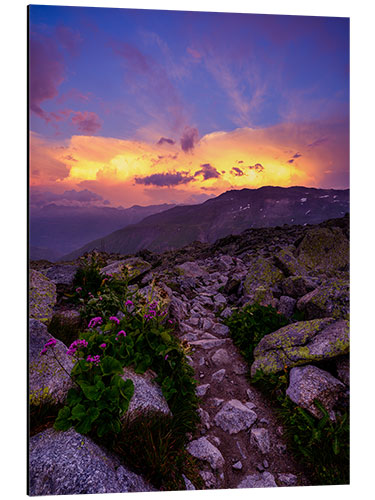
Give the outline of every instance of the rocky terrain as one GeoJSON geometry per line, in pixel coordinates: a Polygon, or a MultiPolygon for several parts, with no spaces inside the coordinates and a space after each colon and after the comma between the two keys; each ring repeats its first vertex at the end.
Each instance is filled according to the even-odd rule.
{"type": "MultiPolygon", "coordinates": [[[[200,486],[184,476],[186,489],[281,487],[312,484],[309,472],[293,454],[274,404],[251,380],[258,370],[270,375],[288,374],[287,398],[319,420],[323,416],[313,401],[317,400],[326,408],[332,423],[348,405],[349,390],[349,217],[345,216],[314,225],[249,229],[238,235],[227,236],[213,243],[193,243],[181,249],[158,254],[143,250],[135,256],[101,253],[103,275],[121,275],[126,267],[133,271],[130,287],[144,294],[152,293],[167,304],[169,318],[175,325],[174,333],[184,347],[197,384],[199,423],[195,432],[188,435],[186,449],[197,461],[201,481],[200,486]],[[290,320],[289,324],[264,336],[255,349],[253,362],[249,367],[233,340],[227,322],[234,312],[249,304],[270,305],[290,320]]],[[[99,444],[73,430],[61,432],[48,428],[30,438],[30,495],[140,491],[152,491],[157,488],[132,471],[132,466],[99,444]]],[[[54,265],[45,261],[35,261],[30,264],[30,397],[40,400],[46,392],[58,401],[63,401],[71,383],[51,355],[41,358],[38,353],[51,336],[47,329],[55,316],[79,320],[79,311],[68,304],[66,294],[71,288],[79,262],[72,261],[54,265]]],[[[148,374],[138,375],[128,370],[128,376],[134,381],[135,391],[129,412],[151,409],[166,414],[170,411],[160,388],[148,374]]],[[[57,341],[57,349],[66,349],[62,341],[57,341]]]]}

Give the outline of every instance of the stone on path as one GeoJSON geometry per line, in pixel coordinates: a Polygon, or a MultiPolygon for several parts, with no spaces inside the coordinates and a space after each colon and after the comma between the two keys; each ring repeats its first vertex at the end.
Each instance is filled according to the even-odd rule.
{"type": "Polygon", "coordinates": [[[252,444],[255,444],[263,454],[267,454],[270,450],[270,441],[269,434],[267,430],[263,428],[252,428],[251,431],[251,437],[250,439],[252,444]]]}
{"type": "Polygon", "coordinates": [[[289,473],[282,473],[278,474],[278,480],[286,486],[294,486],[298,483],[297,482],[298,479],[296,475],[289,473]]]}
{"type": "Polygon", "coordinates": [[[271,473],[267,472],[257,473],[246,476],[239,484],[236,488],[258,488],[273,487],[277,487],[274,477],[271,473]]]}
{"type": "Polygon", "coordinates": [[[211,379],[212,381],[217,383],[221,383],[225,376],[226,372],[226,370],[224,369],[222,369],[212,374],[211,379]]]}
{"type": "Polygon", "coordinates": [[[231,361],[231,360],[228,353],[225,349],[218,349],[214,354],[211,359],[215,366],[228,365],[231,361]]]}
{"type": "Polygon", "coordinates": [[[196,395],[199,397],[204,397],[208,391],[210,387],[210,384],[205,384],[198,386],[196,389],[196,395]]]}
{"type": "Polygon", "coordinates": [[[212,469],[221,469],[224,465],[224,459],[220,451],[213,444],[209,442],[207,438],[203,437],[192,441],[187,445],[187,451],[193,456],[198,459],[205,461],[209,463],[212,469]]]}
{"type": "Polygon", "coordinates": [[[215,424],[221,428],[221,429],[230,434],[234,434],[247,429],[257,420],[257,414],[239,401],[234,399],[225,403],[220,411],[216,415],[214,419],[215,424]]]}

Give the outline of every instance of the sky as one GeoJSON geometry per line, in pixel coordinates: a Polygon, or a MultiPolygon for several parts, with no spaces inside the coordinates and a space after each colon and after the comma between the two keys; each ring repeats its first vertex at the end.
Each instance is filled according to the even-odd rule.
{"type": "Polygon", "coordinates": [[[147,205],[163,203],[198,203],[231,189],[256,188],[266,185],[319,187],[341,189],[349,187],[349,20],[345,18],[266,15],[46,6],[31,5],[29,12],[29,139],[31,196],[43,203],[118,206],[147,205]]]}

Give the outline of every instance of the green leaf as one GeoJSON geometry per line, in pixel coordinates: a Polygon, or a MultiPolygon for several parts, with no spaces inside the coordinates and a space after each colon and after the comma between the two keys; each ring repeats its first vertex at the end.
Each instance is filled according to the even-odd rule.
{"type": "Polygon", "coordinates": [[[102,360],[100,364],[101,369],[104,376],[109,375],[117,374],[123,372],[123,368],[120,362],[114,358],[110,356],[105,356],[102,360]]]}
{"type": "Polygon", "coordinates": [[[130,401],[134,393],[134,384],[132,380],[128,379],[124,381],[121,377],[119,377],[118,386],[120,393],[126,400],[130,401]]]}
{"type": "Polygon", "coordinates": [[[72,407],[76,405],[82,401],[82,396],[76,389],[70,388],[67,395],[67,403],[72,407]]]}
{"type": "Polygon", "coordinates": [[[71,412],[69,407],[66,406],[60,410],[54,424],[54,428],[55,430],[66,431],[72,426],[71,420],[70,418],[71,412]]]}
{"type": "Polygon", "coordinates": [[[71,412],[72,418],[79,420],[80,420],[84,418],[86,414],[86,410],[84,406],[82,404],[78,404],[72,408],[71,412]]]}
{"type": "Polygon", "coordinates": [[[98,383],[94,385],[89,384],[85,381],[80,381],[78,382],[83,392],[87,399],[91,401],[98,401],[105,387],[103,383],[99,384],[98,383]]]}

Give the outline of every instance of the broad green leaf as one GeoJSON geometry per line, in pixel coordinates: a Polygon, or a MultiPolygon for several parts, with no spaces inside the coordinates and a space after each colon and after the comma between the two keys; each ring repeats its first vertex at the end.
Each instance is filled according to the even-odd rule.
{"type": "Polygon", "coordinates": [[[72,418],[79,420],[80,420],[84,418],[86,414],[86,410],[84,406],[82,404],[78,404],[72,408],[71,412],[72,418]]]}
{"type": "Polygon", "coordinates": [[[69,407],[66,406],[60,410],[57,417],[55,422],[54,425],[55,430],[66,431],[72,426],[71,420],[70,417],[71,413],[69,407]]]}
{"type": "Polygon", "coordinates": [[[72,407],[81,402],[82,400],[82,395],[78,393],[78,392],[76,389],[70,388],[67,395],[67,403],[72,407]]]}
{"type": "Polygon", "coordinates": [[[100,364],[101,369],[104,376],[109,375],[111,375],[123,372],[123,368],[120,362],[116,359],[110,356],[105,356],[102,360],[100,364]]]}

